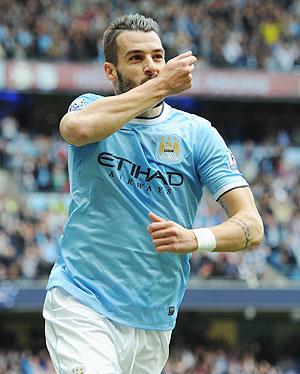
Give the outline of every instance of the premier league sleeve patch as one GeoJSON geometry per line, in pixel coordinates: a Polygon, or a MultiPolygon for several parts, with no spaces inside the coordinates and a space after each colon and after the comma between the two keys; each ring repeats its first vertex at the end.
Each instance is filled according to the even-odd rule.
{"type": "Polygon", "coordinates": [[[182,152],[181,139],[179,136],[175,135],[164,135],[158,137],[157,142],[156,157],[159,162],[161,162],[169,164],[174,164],[178,163],[182,161],[182,152]]]}
{"type": "Polygon", "coordinates": [[[227,155],[228,163],[228,167],[229,165],[230,169],[234,170],[238,170],[238,167],[236,159],[232,152],[229,150],[228,149],[227,155]]]}
{"type": "Polygon", "coordinates": [[[79,97],[72,102],[69,107],[68,112],[77,111],[83,109],[87,104],[86,99],[83,97],[79,97]]]}

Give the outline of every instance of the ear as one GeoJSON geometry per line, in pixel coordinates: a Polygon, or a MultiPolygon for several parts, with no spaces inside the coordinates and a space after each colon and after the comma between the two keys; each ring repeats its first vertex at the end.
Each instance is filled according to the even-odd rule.
{"type": "Polygon", "coordinates": [[[117,73],[114,64],[107,62],[105,62],[103,66],[105,74],[110,81],[114,81],[116,79],[117,75],[117,73]]]}

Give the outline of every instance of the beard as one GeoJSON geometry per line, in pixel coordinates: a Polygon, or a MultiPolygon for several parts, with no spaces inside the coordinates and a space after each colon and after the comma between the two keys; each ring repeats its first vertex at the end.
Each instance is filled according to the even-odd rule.
{"type": "Polygon", "coordinates": [[[118,84],[116,91],[117,94],[121,94],[126,92],[138,86],[138,84],[134,81],[130,79],[125,77],[117,70],[118,84]]]}
{"type": "Polygon", "coordinates": [[[118,81],[118,86],[115,93],[120,94],[127,92],[132,89],[146,82],[151,79],[155,78],[157,76],[148,77],[144,78],[140,83],[138,83],[131,79],[125,77],[120,71],[116,69],[117,73],[118,81]]]}
{"type": "MultiPolygon", "coordinates": [[[[125,76],[121,74],[119,70],[116,69],[117,73],[118,81],[118,86],[116,89],[116,94],[118,95],[127,92],[132,89],[146,82],[151,79],[155,78],[157,76],[148,77],[144,78],[140,83],[136,83],[136,82],[128,78],[124,77],[125,76]]],[[[163,102],[162,100],[161,102],[157,103],[153,108],[159,107],[163,102]]]]}

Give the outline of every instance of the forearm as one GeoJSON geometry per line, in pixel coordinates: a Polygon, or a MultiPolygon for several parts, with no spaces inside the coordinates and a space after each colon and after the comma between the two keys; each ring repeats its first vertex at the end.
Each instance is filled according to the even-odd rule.
{"type": "Polygon", "coordinates": [[[209,249],[208,240],[203,235],[203,228],[199,229],[187,229],[178,224],[173,221],[167,221],[152,213],[149,213],[152,222],[148,227],[148,231],[156,248],[157,252],[170,252],[180,254],[194,252],[198,250],[202,252],[214,250],[217,252],[233,252],[256,246],[261,243],[263,236],[263,227],[261,219],[256,210],[248,212],[240,211],[220,225],[208,228],[210,236],[212,231],[215,237],[212,241],[214,245],[209,249]],[[197,233],[194,230],[202,230],[197,233]]]}
{"type": "Polygon", "coordinates": [[[214,234],[216,239],[216,252],[233,252],[257,246],[261,243],[263,236],[263,225],[259,214],[253,211],[250,212],[242,211],[231,217],[223,223],[219,225],[210,228],[214,234]]]}
{"type": "Polygon", "coordinates": [[[69,143],[79,146],[95,142],[100,140],[110,135],[118,130],[135,117],[139,115],[163,100],[166,94],[160,85],[158,79],[153,79],[123,94],[104,98],[96,101],[79,111],[68,113],[63,117],[60,126],[60,130],[63,137],[69,143]]]}

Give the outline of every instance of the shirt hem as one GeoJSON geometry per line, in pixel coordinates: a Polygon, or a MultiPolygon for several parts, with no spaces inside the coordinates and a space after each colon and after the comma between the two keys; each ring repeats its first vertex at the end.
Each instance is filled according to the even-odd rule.
{"type": "Polygon", "coordinates": [[[99,308],[100,304],[96,304],[86,298],[81,297],[78,294],[77,287],[69,283],[62,283],[61,281],[57,282],[58,281],[50,280],[46,288],[47,291],[55,287],[60,287],[66,292],[97,313],[102,315],[110,320],[130,327],[147,330],[164,331],[169,331],[173,330],[175,326],[175,322],[169,325],[163,325],[157,326],[155,323],[154,325],[148,324],[140,324],[134,321],[130,321],[119,318],[105,309],[99,308]]]}

